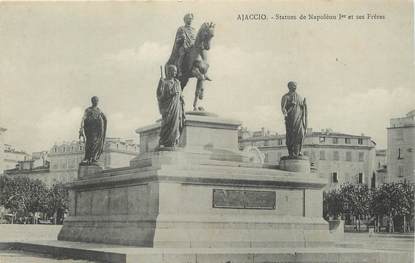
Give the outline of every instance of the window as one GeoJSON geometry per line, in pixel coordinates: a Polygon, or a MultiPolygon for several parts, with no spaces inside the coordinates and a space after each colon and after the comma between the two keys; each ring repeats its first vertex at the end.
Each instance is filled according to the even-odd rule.
{"type": "Polygon", "coordinates": [[[401,150],[402,149],[398,148],[398,160],[403,159],[404,159],[401,154],[401,150]]]}
{"type": "Polygon", "coordinates": [[[66,160],[62,160],[61,163],[61,169],[66,169],[67,168],[67,164],[66,160]]]}
{"type": "Polygon", "coordinates": [[[303,155],[304,154],[306,156],[308,156],[308,154],[309,156],[308,151],[304,151],[303,155]]]}
{"type": "Polygon", "coordinates": [[[363,139],[362,138],[358,138],[358,144],[361,145],[363,144],[363,139]]]}
{"type": "Polygon", "coordinates": [[[337,172],[333,172],[332,175],[332,183],[338,183],[338,177],[337,172]]]}
{"type": "Polygon", "coordinates": [[[267,163],[269,162],[269,154],[268,153],[264,153],[264,162],[267,163]]]}
{"type": "Polygon", "coordinates": [[[376,186],[376,174],[373,172],[371,183],[371,188],[375,188],[376,186]]]}
{"type": "Polygon", "coordinates": [[[358,176],[358,182],[359,184],[363,184],[363,173],[359,173],[358,176]]]}
{"type": "Polygon", "coordinates": [[[345,144],[351,144],[351,138],[345,138],[345,144]]]}
{"type": "Polygon", "coordinates": [[[68,168],[75,168],[76,166],[76,160],[74,159],[70,159],[69,161],[68,168]]]}
{"type": "Polygon", "coordinates": [[[320,143],[324,143],[325,141],[325,137],[319,137],[319,141],[320,143]]]}
{"type": "Polygon", "coordinates": [[[399,166],[398,170],[399,168],[398,173],[398,177],[403,177],[404,175],[404,167],[403,166],[399,166]]]}
{"type": "Polygon", "coordinates": [[[352,154],[349,150],[349,152],[346,152],[346,161],[352,161],[352,154]]]}
{"type": "Polygon", "coordinates": [[[404,137],[403,136],[403,130],[401,129],[396,129],[396,131],[395,135],[396,135],[395,139],[399,141],[403,141],[404,137]]]}
{"type": "Polygon", "coordinates": [[[363,162],[364,160],[364,152],[359,152],[358,154],[358,158],[359,162],[363,162]]]}
{"type": "Polygon", "coordinates": [[[283,140],[282,139],[278,139],[278,145],[282,145],[283,140]]]}
{"type": "Polygon", "coordinates": [[[320,151],[320,160],[325,160],[326,159],[325,156],[325,151],[320,151]]]}
{"type": "Polygon", "coordinates": [[[338,161],[339,159],[339,152],[338,151],[334,151],[333,154],[333,160],[338,161]]]}
{"type": "Polygon", "coordinates": [[[332,138],[333,144],[338,144],[338,138],[332,138]]]}
{"type": "Polygon", "coordinates": [[[269,140],[265,140],[264,142],[264,146],[269,146],[269,140]]]}

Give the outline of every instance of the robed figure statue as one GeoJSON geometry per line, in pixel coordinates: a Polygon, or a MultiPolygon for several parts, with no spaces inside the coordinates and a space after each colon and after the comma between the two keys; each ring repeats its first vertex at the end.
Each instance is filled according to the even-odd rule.
{"type": "Polygon", "coordinates": [[[160,149],[167,147],[174,148],[178,143],[184,126],[185,118],[184,105],[180,83],[175,77],[177,73],[177,68],[173,65],[168,65],[166,71],[166,78],[161,77],[157,89],[157,97],[160,114],[162,115],[160,135],[159,145],[160,149]]]}
{"type": "Polygon", "coordinates": [[[286,132],[286,143],[288,150],[289,156],[287,157],[293,159],[298,158],[302,155],[301,151],[303,143],[304,138],[306,134],[307,126],[307,107],[305,98],[303,98],[296,92],[297,84],[291,80],[288,84],[289,92],[285,94],[282,98],[281,103],[281,109],[285,118],[286,132]]]}
{"type": "Polygon", "coordinates": [[[106,132],[107,124],[107,120],[103,112],[98,108],[99,99],[95,96],[91,98],[92,106],[87,108],[84,113],[81,123],[81,126],[79,132],[79,139],[84,138],[85,142],[85,156],[82,162],[84,164],[93,164],[97,162],[103,152],[104,148],[106,132]]]}

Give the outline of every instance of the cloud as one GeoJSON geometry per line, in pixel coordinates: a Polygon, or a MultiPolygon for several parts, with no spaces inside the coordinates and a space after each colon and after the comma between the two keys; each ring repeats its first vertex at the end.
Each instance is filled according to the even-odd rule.
{"type": "Polygon", "coordinates": [[[35,125],[36,139],[38,145],[43,145],[42,150],[46,146],[52,147],[53,144],[57,142],[60,143],[64,141],[76,140],[78,137],[78,133],[82,116],[84,111],[79,107],[75,107],[69,110],[66,110],[58,108],[44,114],[35,125]]]}
{"type": "Polygon", "coordinates": [[[380,147],[386,148],[386,129],[389,125],[390,118],[402,117],[408,112],[414,108],[415,95],[415,91],[409,88],[397,87],[396,89],[390,90],[382,88],[375,88],[360,92],[356,92],[343,96],[339,96],[333,97],[329,100],[321,100],[316,96],[310,99],[316,100],[312,105],[310,114],[311,124],[316,128],[331,128],[334,130],[342,132],[349,132],[355,134],[365,133],[366,135],[371,136],[380,147]]]}
{"type": "Polygon", "coordinates": [[[151,65],[152,64],[164,64],[168,57],[171,50],[169,46],[160,44],[155,42],[151,42],[147,41],[137,47],[122,49],[115,53],[103,56],[104,60],[107,60],[111,63],[117,63],[123,65],[138,65],[143,63],[151,65]]]}

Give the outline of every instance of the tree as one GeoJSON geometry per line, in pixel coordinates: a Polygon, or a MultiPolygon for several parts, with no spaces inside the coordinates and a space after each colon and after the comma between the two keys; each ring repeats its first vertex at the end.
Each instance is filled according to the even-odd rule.
{"type": "Polygon", "coordinates": [[[328,192],[324,192],[323,195],[323,213],[325,218],[327,219],[330,217],[334,217],[332,218],[336,219],[344,214],[344,201],[343,197],[341,193],[338,189],[333,189],[328,192]]]}
{"type": "Polygon", "coordinates": [[[370,207],[370,199],[371,201],[369,189],[367,185],[359,184],[343,184],[340,189],[340,193],[343,199],[344,208],[344,212],[348,213],[356,218],[354,219],[359,219],[354,222],[357,222],[356,228],[360,231],[360,220],[363,217],[369,215],[370,207]]]}
{"type": "Polygon", "coordinates": [[[44,211],[48,214],[47,215],[54,218],[54,224],[57,224],[57,222],[61,222],[63,220],[63,216],[65,212],[68,208],[69,199],[68,196],[68,191],[64,185],[64,184],[59,183],[54,185],[48,190],[47,195],[46,206],[44,211]]]}
{"type": "Polygon", "coordinates": [[[0,176],[0,204],[11,211],[14,214],[23,217],[28,217],[31,213],[33,214],[43,209],[45,205],[46,196],[47,192],[47,188],[44,183],[39,180],[32,180],[26,177],[20,177],[20,176],[11,178],[6,176],[0,176]]]}
{"type": "Polygon", "coordinates": [[[388,218],[389,232],[394,232],[394,218],[397,216],[403,216],[404,220],[404,230],[406,230],[406,222],[409,215],[413,214],[414,204],[414,190],[413,186],[405,183],[391,183],[387,184],[384,184],[379,187],[373,192],[372,196],[371,205],[371,209],[374,214],[380,217],[387,216],[388,218]]]}

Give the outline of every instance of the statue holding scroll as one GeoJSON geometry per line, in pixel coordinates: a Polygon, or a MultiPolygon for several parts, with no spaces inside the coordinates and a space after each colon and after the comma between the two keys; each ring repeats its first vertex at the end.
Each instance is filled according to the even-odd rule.
{"type": "Polygon", "coordinates": [[[281,103],[281,109],[285,118],[286,132],[286,143],[288,150],[289,155],[288,158],[293,159],[298,158],[302,155],[301,151],[307,128],[307,107],[305,98],[303,98],[296,92],[297,84],[291,80],[288,84],[289,92],[285,94],[282,98],[281,103]]]}
{"type": "Polygon", "coordinates": [[[92,106],[87,108],[84,113],[81,123],[81,126],[79,132],[79,139],[83,138],[85,141],[85,157],[81,164],[93,164],[97,162],[103,152],[105,143],[106,130],[107,126],[107,120],[103,112],[98,108],[99,99],[95,96],[91,98],[92,106]]]}
{"type": "Polygon", "coordinates": [[[166,78],[161,77],[157,89],[157,97],[160,113],[162,116],[159,145],[160,148],[170,147],[173,148],[178,144],[184,126],[185,118],[184,105],[180,83],[175,77],[177,73],[176,65],[168,65],[166,71],[166,78]]]}

